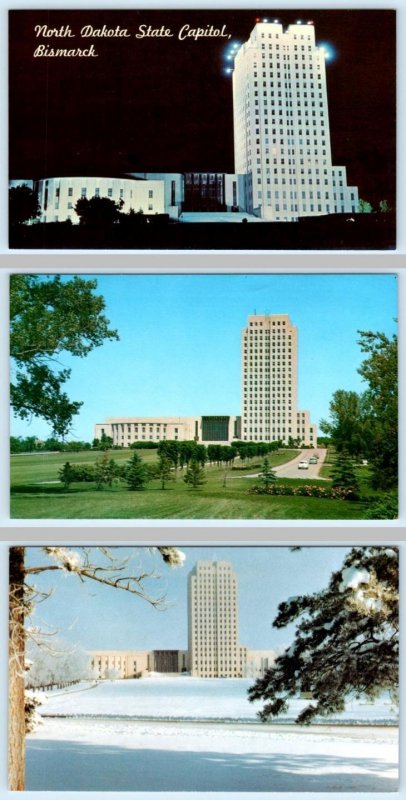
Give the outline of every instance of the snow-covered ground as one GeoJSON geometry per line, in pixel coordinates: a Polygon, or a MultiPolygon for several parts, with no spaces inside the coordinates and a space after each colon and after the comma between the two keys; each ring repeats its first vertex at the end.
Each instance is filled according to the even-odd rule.
{"type": "MultiPolygon", "coordinates": [[[[66,692],[57,691],[38,696],[44,703],[39,712],[48,715],[78,715],[143,719],[167,719],[257,721],[257,713],[262,706],[262,702],[248,703],[247,690],[253,683],[254,679],[213,679],[193,678],[188,676],[172,677],[157,676],[138,680],[104,681],[85,692],[79,690],[91,684],[74,687],[66,692]]],[[[340,723],[347,722],[363,724],[398,724],[397,710],[385,696],[373,704],[355,700],[348,704],[345,713],[330,717],[327,721],[340,723]]],[[[295,700],[291,705],[289,711],[278,718],[282,722],[293,721],[301,709],[310,702],[305,700],[295,700]]]]}
{"type": "Polygon", "coordinates": [[[183,678],[152,678],[136,681],[105,682],[93,688],[75,687],[75,691],[49,693],[41,709],[42,715],[63,715],[56,718],[44,716],[43,723],[27,740],[27,789],[47,791],[162,791],[166,792],[205,791],[251,792],[290,791],[329,791],[364,792],[397,790],[397,729],[389,724],[396,719],[389,702],[384,699],[374,705],[354,703],[342,717],[337,717],[332,724],[299,728],[287,723],[269,726],[255,723],[257,706],[246,703],[246,689],[252,680],[208,680],[183,678]]]}

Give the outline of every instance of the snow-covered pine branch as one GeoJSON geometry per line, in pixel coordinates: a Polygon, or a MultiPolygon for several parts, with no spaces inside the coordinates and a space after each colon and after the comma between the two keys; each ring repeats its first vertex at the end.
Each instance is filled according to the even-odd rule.
{"type": "Polygon", "coordinates": [[[365,696],[373,699],[386,690],[396,701],[398,692],[399,609],[398,580],[398,552],[395,548],[373,547],[354,547],[346,557],[341,569],[332,575],[326,589],[314,594],[290,598],[280,605],[273,625],[279,629],[293,622],[297,624],[294,642],[277,659],[269,671],[249,689],[250,701],[261,699],[267,701],[258,715],[265,721],[287,710],[290,699],[305,693],[313,698],[296,719],[297,723],[308,724],[317,716],[323,716],[344,710],[347,698],[365,696]]]}

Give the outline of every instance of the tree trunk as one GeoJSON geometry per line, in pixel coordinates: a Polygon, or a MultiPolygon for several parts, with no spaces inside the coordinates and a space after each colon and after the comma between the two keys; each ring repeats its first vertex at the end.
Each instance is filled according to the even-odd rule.
{"type": "Polygon", "coordinates": [[[25,705],[24,682],[25,643],[24,626],[24,547],[11,547],[10,552],[10,579],[9,632],[9,790],[14,791],[20,791],[25,789],[25,705]]]}

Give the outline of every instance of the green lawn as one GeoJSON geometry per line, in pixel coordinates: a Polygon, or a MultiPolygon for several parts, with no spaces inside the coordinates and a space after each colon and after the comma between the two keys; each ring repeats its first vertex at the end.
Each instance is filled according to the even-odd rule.
{"type": "MultiPolygon", "coordinates": [[[[163,491],[158,481],[152,481],[143,492],[129,491],[125,483],[97,491],[93,484],[74,484],[66,491],[58,480],[58,470],[67,461],[76,464],[93,464],[101,455],[95,452],[16,455],[11,457],[11,517],[17,519],[260,519],[327,519],[358,519],[365,516],[366,503],[301,497],[273,497],[248,494],[248,490],[256,481],[246,477],[246,472],[214,466],[205,466],[207,481],[202,488],[194,490],[187,487],[179,469],[176,482],[170,482],[163,491]]],[[[274,466],[291,460],[298,451],[286,450],[269,455],[269,462],[274,466]]],[[[120,463],[129,459],[131,451],[111,451],[111,456],[120,463]]],[[[152,462],[157,458],[156,450],[137,451],[145,461],[152,462]]],[[[256,457],[247,473],[257,471],[259,462],[256,457]]],[[[282,483],[301,484],[300,480],[282,479],[282,483]]],[[[326,485],[322,480],[311,483],[326,485]]],[[[239,467],[243,464],[238,460],[235,465],[239,467]]]]}

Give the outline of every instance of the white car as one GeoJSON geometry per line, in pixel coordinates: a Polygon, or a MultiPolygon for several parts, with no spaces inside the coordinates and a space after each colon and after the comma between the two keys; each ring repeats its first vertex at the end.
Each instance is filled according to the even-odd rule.
{"type": "Polygon", "coordinates": [[[306,460],[301,460],[298,465],[298,469],[303,469],[307,470],[309,468],[308,461],[306,460]]]}

